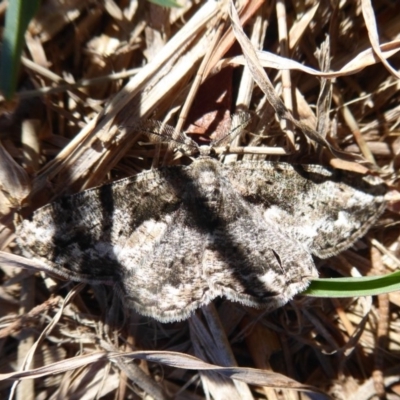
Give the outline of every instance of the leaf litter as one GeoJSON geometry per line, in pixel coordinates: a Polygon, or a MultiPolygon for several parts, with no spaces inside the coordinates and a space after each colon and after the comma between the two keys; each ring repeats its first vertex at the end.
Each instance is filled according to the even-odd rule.
{"type": "MultiPolygon", "coordinates": [[[[290,398],[314,391],[342,399],[399,394],[398,363],[400,295],[396,292],[374,298],[326,299],[297,298],[288,305],[269,314],[220,300],[204,308],[187,321],[164,325],[124,309],[110,289],[98,286],[76,285],[36,273],[35,262],[19,258],[13,237],[14,224],[53,199],[142,171],[158,165],[175,163],[173,154],[160,144],[144,145],[145,138],[130,128],[140,120],[155,119],[184,129],[191,125],[201,127],[191,136],[202,143],[214,125],[227,126],[230,112],[249,109],[253,117],[247,133],[221,154],[223,158],[252,158],[329,165],[353,171],[375,171],[393,188],[398,188],[399,149],[398,118],[398,4],[373,4],[368,1],[335,3],[332,7],[315,1],[270,4],[259,1],[244,1],[234,7],[228,2],[186,2],[182,8],[166,10],[147,2],[87,2],[62,2],[51,0],[43,3],[28,30],[18,93],[12,105],[3,103],[1,119],[1,151],[7,153],[1,164],[1,233],[2,305],[0,333],[3,345],[0,367],[3,397],[88,398],[214,398],[290,398]],[[208,108],[201,104],[208,78],[221,97],[208,108]],[[324,42],[328,48],[319,58],[315,55],[324,42]],[[328,79],[322,102],[320,82],[328,79]],[[201,108],[203,117],[191,117],[196,108],[201,108]],[[281,126],[284,119],[293,125],[281,126]]],[[[392,272],[398,267],[399,242],[398,214],[386,212],[369,236],[338,256],[318,262],[320,273],[324,277],[374,275],[392,272]]]]}

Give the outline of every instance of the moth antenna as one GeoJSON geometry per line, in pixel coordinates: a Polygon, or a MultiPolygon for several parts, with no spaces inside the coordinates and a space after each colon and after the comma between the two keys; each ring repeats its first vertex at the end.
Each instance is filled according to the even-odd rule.
{"type": "Polygon", "coordinates": [[[251,114],[245,111],[239,111],[233,114],[231,118],[231,128],[229,132],[221,138],[211,142],[211,147],[218,147],[229,146],[232,141],[239,135],[241,134],[251,121],[251,114]]]}
{"type": "Polygon", "coordinates": [[[134,126],[135,130],[146,135],[152,144],[171,144],[175,153],[178,152],[191,155],[199,152],[199,147],[196,142],[189,138],[185,133],[177,131],[175,128],[165,123],[155,120],[147,120],[141,122],[134,126]]]}

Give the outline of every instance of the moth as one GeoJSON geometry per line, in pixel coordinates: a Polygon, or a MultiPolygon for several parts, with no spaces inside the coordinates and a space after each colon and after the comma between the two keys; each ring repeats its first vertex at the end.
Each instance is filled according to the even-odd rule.
{"type": "MultiPolygon", "coordinates": [[[[272,310],[286,303],[309,285],[310,280],[319,276],[312,256],[326,258],[345,250],[366,233],[385,209],[386,186],[379,178],[313,165],[293,165],[282,162],[246,161],[223,164],[211,156],[212,150],[197,145],[194,141],[181,134],[179,140],[191,153],[201,153],[190,165],[162,167],[60,199],[39,209],[16,229],[17,242],[24,256],[44,264],[57,275],[74,281],[114,285],[126,305],[146,316],[165,322],[187,319],[193,311],[220,296],[245,305],[272,310]]],[[[173,136],[173,127],[160,128],[161,133],[156,133],[154,129],[147,129],[148,136],[173,136]]]]}

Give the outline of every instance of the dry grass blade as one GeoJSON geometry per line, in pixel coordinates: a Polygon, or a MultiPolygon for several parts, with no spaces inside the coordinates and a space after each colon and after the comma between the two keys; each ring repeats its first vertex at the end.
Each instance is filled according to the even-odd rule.
{"type": "Polygon", "coordinates": [[[10,335],[18,331],[25,326],[27,320],[36,318],[53,308],[60,302],[60,298],[52,298],[44,303],[37,306],[33,308],[26,313],[22,315],[17,319],[5,328],[0,330],[0,339],[5,338],[10,335]]]}
{"type": "Polygon", "coordinates": [[[291,28],[289,34],[289,49],[293,49],[299,41],[303,35],[309,25],[313,19],[317,10],[319,6],[318,2],[304,13],[299,20],[296,21],[291,28]]]}
{"type": "Polygon", "coordinates": [[[165,351],[163,352],[149,351],[145,352],[137,351],[138,352],[118,353],[107,353],[103,352],[75,357],[73,359],[61,361],[45,367],[38,368],[34,370],[10,373],[6,374],[0,374],[0,380],[19,379],[29,379],[63,372],[93,363],[103,361],[107,359],[111,361],[121,358],[128,359],[140,359],[163,364],[174,367],[191,370],[208,371],[215,371],[227,377],[249,383],[262,386],[268,386],[278,388],[289,388],[304,391],[311,391],[320,392],[311,386],[301,384],[280,374],[248,368],[238,367],[221,367],[210,364],[190,355],[165,351]]]}
{"type": "MultiPolygon", "coordinates": [[[[104,178],[104,174],[124,155],[121,149],[134,143],[134,138],[129,137],[126,130],[120,131],[111,125],[118,121],[118,125],[131,126],[140,119],[148,117],[160,100],[160,93],[168,93],[181,78],[189,71],[195,60],[178,58],[194,38],[200,34],[209,21],[216,15],[217,9],[215,3],[207,3],[185,26],[177,37],[172,39],[153,60],[148,66],[132,78],[126,86],[110,103],[100,115],[96,116],[54,160],[47,167],[37,178],[34,184],[34,193],[42,190],[47,180],[52,178],[57,174],[64,177],[62,184],[55,190],[62,191],[62,187],[71,186],[84,177],[85,183],[79,186],[84,189],[86,185],[92,186],[104,178]],[[132,114],[132,105],[137,103],[142,95],[141,91],[147,91],[145,98],[142,100],[137,112],[132,114]],[[98,174],[86,174],[93,169],[95,164],[98,174]],[[108,168],[102,168],[99,175],[99,167],[104,163],[108,168]],[[118,148],[114,147],[115,142],[119,144],[118,148]],[[167,79],[164,75],[169,72],[167,79]],[[151,87],[147,88],[151,80],[151,87]],[[170,64],[175,61],[176,65],[170,64]]],[[[196,43],[196,57],[200,58],[203,53],[197,48],[205,48],[206,34],[200,42],[196,43]]]]}
{"type": "MultiPolygon", "coordinates": [[[[194,315],[190,322],[191,335],[196,355],[202,359],[210,359],[215,365],[232,366],[237,366],[237,364],[222,326],[215,308],[211,305],[203,308],[203,313],[207,322],[203,324],[200,318],[194,315]]],[[[217,398],[247,399],[251,400],[253,397],[249,388],[246,384],[234,380],[233,382],[216,374],[201,374],[202,379],[206,381],[212,395],[217,398]]]]}
{"type": "Polygon", "coordinates": [[[54,374],[59,373],[86,366],[92,363],[107,360],[107,353],[100,352],[88,355],[84,355],[61,361],[55,364],[48,365],[44,367],[33,370],[27,371],[16,372],[5,374],[0,374],[0,380],[30,379],[35,378],[44,377],[50,374],[54,374]]]}
{"type": "Polygon", "coordinates": [[[9,207],[17,208],[26,201],[31,189],[29,178],[25,170],[18,164],[14,160],[0,142],[0,214],[7,215],[9,207]]]}
{"type": "MultiPolygon", "coordinates": [[[[320,71],[302,64],[291,59],[289,59],[267,51],[257,51],[257,57],[261,65],[266,68],[272,68],[281,70],[285,70],[285,69],[302,71],[308,74],[324,78],[332,78],[341,77],[354,74],[371,65],[381,62],[381,60],[377,59],[373,49],[368,49],[363,51],[353,58],[352,60],[337,71],[332,71],[328,72],[324,71],[320,71]]],[[[381,46],[379,47],[383,58],[386,59],[391,57],[397,53],[400,49],[400,41],[398,40],[379,45],[381,46]]],[[[236,56],[236,57],[225,59],[220,61],[213,71],[214,74],[224,67],[231,65],[247,65],[244,56],[236,56]]]]}
{"type": "Polygon", "coordinates": [[[400,79],[400,74],[387,62],[385,57],[383,54],[379,45],[379,39],[374,12],[372,5],[370,0],[362,0],[361,3],[363,15],[365,21],[365,25],[367,28],[370,41],[375,53],[380,60],[385,66],[391,74],[393,74],[396,78],[400,79]]]}
{"type": "Polygon", "coordinates": [[[267,97],[270,103],[274,109],[280,120],[285,119],[290,121],[306,135],[310,139],[320,145],[329,149],[331,153],[340,159],[351,161],[363,161],[356,155],[349,155],[349,154],[336,149],[316,131],[307,125],[293,117],[292,113],[286,107],[280,98],[276,94],[273,86],[258,60],[256,52],[251,43],[246,36],[240,25],[240,22],[235,8],[232,1],[230,4],[230,14],[232,21],[232,25],[237,38],[241,46],[249,68],[252,73],[254,79],[267,97]]]}

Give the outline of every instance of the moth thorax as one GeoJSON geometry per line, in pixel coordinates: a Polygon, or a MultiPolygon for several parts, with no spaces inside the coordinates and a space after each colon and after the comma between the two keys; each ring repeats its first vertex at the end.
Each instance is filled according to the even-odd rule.
{"type": "Polygon", "coordinates": [[[198,184],[199,189],[200,193],[200,197],[204,199],[207,203],[219,205],[221,197],[221,192],[220,181],[213,171],[202,171],[199,177],[198,184]]]}

